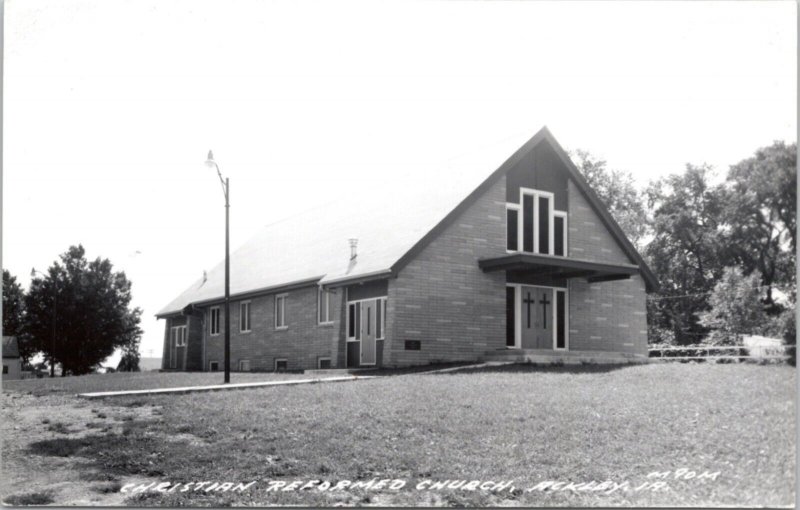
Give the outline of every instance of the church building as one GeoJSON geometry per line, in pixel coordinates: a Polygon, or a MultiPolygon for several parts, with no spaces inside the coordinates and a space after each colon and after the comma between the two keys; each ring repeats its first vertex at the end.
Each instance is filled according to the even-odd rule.
{"type": "MultiPolygon", "coordinates": [[[[268,226],[231,255],[231,371],[276,371],[333,368],[396,367],[444,362],[491,360],[580,363],[644,362],[647,358],[646,293],[658,288],[655,276],[547,128],[543,128],[523,145],[484,157],[469,157],[430,174],[430,182],[401,191],[377,188],[371,196],[315,207],[268,226]]],[[[165,321],[163,369],[212,372],[223,368],[224,316],[224,267],[221,262],[156,314],[165,321]]]]}

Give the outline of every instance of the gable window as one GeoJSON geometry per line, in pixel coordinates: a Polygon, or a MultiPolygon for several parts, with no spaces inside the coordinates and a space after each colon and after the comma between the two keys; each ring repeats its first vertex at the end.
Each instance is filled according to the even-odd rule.
{"type": "Polygon", "coordinates": [[[553,219],[554,230],[553,235],[554,243],[553,250],[553,254],[559,256],[567,256],[567,216],[566,212],[560,211],[555,211],[553,219]]]}
{"type": "Polygon", "coordinates": [[[240,332],[250,332],[251,330],[250,321],[251,323],[250,310],[250,301],[244,301],[240,303],[240,332]]]}
{"type": "Polygon", "coordinates": [[[507,224],[506,235],[507,243],[506,250],[512,252],[520,251],[528,253],[563,256],[567,254],[567,212],[554,210],[554,194],[550,192],[524,188],[520,188],[520,203],[506,203],[506,218],[507,224]]]}
{"type": "Polygon", "coordinates": [[[210,335],[218,335],[220,332],[220,307],[212,307],[210,310],[209,331],[210,335]]]}
{"type": "Polygon", "coordinates": [[[329,324],[333,323],[333,317],[331,291],[320,288],[318,292],[318,324],[329,324]]]}
{"type": "Polygon", "coordinates": [[[288,327],[286,323],[285,310],[287,294],[283,294],[275,297],[275,329],[287,329],[288,327]]]}
{"type": "Polygon", "coordinates": [[[187,326],[177,326],[172,328],[172,332],[173,340],[175,347],[181,347],[186,346],[187,326]]]}
{"type": "Polygon", "coordinates": [[[518,243],[519,221],[519,206],[516,204],[507,204],[506,212],[507,218],[507,230],[506,234],[507,242],[507,250],[512,251],[518,251],[519,249],[518,243]]]}

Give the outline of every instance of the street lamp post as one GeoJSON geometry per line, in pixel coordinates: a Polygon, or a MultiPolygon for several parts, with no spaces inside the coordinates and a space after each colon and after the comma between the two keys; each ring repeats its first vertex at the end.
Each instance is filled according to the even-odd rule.
{"type": "Polygon", "coordinates": [[[224,355],[224,383],[230,383],[230,267],[229,244],[229,211],[230,207],[229,198],[229,182],[228,178],[223,178],[218,165],[214,159],[212,151],[209,151],[205,166],[216,169],[222,186],[225,199],[226,218],[225,222],[225,312],[224,355]]]}
{"type": "MultiPolygon", "coordinates": [[[[57,304],[58,286],[57,275],[53,279],[54,290],[53,294],[52,329],[51,347],[50,366],[51,378],[55,377],[55,355],[56,337],[57,315],[57,304]]],[[[33,279],[38,272],[44,279],[47,276],[33,267],[30,274],[33,279]]],[[[62,367],[62,375],[63,373],[63,365],[62,367]]]]}

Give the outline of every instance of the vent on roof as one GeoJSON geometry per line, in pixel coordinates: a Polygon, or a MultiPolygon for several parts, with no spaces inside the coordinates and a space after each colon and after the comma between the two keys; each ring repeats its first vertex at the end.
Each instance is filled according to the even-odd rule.
{"type": "Polygon", "coordinates": [[[354,238],[350,238],[352,239],[349,239],[350,251],[350,259],[352,260],[356,258],[357,256],[357,251],[358,239],[354,238]]]}

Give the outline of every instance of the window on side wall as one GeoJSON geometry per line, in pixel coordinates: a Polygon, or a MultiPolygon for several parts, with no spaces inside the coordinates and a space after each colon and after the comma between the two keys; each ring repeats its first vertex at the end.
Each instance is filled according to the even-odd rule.
{"type": "Polygon", "coordinates": [[[172,328],[173,335],[174,341],[174,345],[177,347],[181,347],[186,346],[187,328],[186,326],[178,326],[172,328]]]}
{"type": "Polygon", "coordinates": [[[287,294],[275,296],[275,329],[285,329],[288,327],[286,322],[285,311],[287,294]]]}
{"type": "Polygon", "coordinates": [[[251,331],[250,305],[250,301],[244,301],[240,303],[240,332],[245,333],[251,331]]]}
{"type": "Polygon", "coordinates": [[[321,287],[318,292],[318,324],[329,324],[333,323],[332,298],[332,292],[328,290],[323,290],[321,287]]]}
{"type": "Polygon", "coordinates": [[[386,298],[378,298],[376,301],[376,339],[385,339],[385,330],[386,308],[386,298]]]}
{"type": "Polygon", "coordinates": [[[209,321],[209,334],[213,336],[220,333],[220,307],[212,307],[209,311],[210,316],[209,321]]]}

